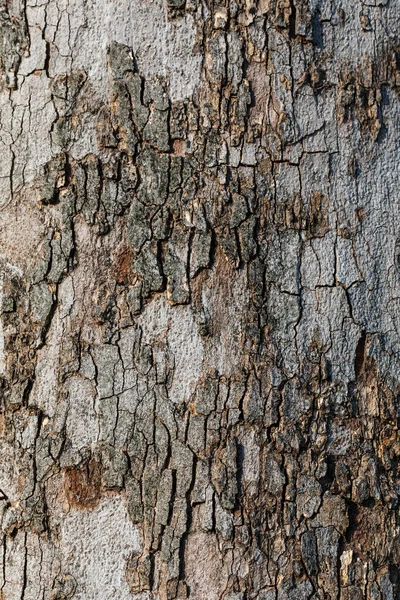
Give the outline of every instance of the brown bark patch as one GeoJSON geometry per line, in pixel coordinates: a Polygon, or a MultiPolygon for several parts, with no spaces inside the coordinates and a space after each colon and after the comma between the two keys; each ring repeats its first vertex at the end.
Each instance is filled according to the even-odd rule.
{"type": "Polygon", "coordinates": [[[227,259],[220,247],[218,247],[216,253],[215,268],[208,277],[208,286],[213,292],[212,296],[213,300],[212,323],[210,323],[213,335],[217,336],[221,336],[226,329],[230,326],[230,318],[228,309],[229,301],[232,297],[232,289],[235,273],[231,263],[227,259]]]}
{"type": "Polygon", "coordinates": [[[64,472],[64,488],[67,499],[70,505],[75,508],[82,509],[94,508],[98,505],[101,495],[101,465],[94,459],[77,467],[67,467],[64,472]]]}
{"type": "Polygon", "coordinates": [[[187,144],[186,140],[177,139],[173,139],[173,150],[175,155],[180,156],[185,156],[187,153],[187,144]]]}
{"type": "Polygon", "coordinates": [[[114,273],[115,279],[117,283],[121,283],[126,285],[130,285],[134,283],[136,279],[136,276],[132,270],[132,264],[134,257],[134,252],[130,245],[124,245],[121,249],[116,258],[115,263],[115,269],[114,273]]]}
{"type": "Polygon", "coordinates": [[[399,392],[398,385],[392,382],[394,388],[390,388],[385,382],[375,361],[368,357],[363,360],[362,370],[359,374],[359,379],[358,384],[360,392],[359,393],[360,411],[362,415],[366,415],[373,417],[383,416],[394,424],[397,418],[397,412],[396,399],[399,392]]]}
{"type": "Polygon", "coordinates": [[[310,201],[310,205],[308,219],[308,227],[312,235],[319,237],[323,237],[329,230],[329,219],[328,215],[329,203],[327,197],[323,195],[320,191],[316,191],[311,194],[310,201]]]}
{"type": "Polygon", "coordinates": [[[386,508],[380,505],[372,507],[358,506],[354,512],[350,529],[348,533],[349,542],[353,551],[363,558],[376,560],[378,562],[384,562],[387,551],[387,546],[385,524],[387,525],[389,516],[386,508]]]}

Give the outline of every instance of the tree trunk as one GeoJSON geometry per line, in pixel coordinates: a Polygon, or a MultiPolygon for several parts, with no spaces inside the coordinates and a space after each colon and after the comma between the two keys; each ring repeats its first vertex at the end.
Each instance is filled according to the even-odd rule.
{"type": "Polygon", "coordinates": [[[0,0],[0,223],[1,229],[0,430],[1,600],[309,600],[393,600],[400,597],[399,439],[400,215],[399,205],[400,5],[396,0],[266,0],[222,3],[167,0],[0,0]]]}

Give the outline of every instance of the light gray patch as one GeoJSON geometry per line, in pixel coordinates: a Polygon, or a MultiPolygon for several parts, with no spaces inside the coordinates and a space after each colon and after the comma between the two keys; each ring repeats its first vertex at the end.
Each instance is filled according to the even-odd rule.
{"type": "Polygon", "coordinates": [[[131,524],[124,499],[120,496],[112,496],[104,499],[94,511],[71,510],[63,521],[61,528],[63,560],[63,568],[65,573],[73,573],[76,581],[76,589],[74,597],[78,600],[113,600],[117,597],[121,600],[127,600],[132,598],[125,575],[125,568],[126,562],[133,552],[139,553],[141,549],[141,540],[137,528],[131,524]]]}

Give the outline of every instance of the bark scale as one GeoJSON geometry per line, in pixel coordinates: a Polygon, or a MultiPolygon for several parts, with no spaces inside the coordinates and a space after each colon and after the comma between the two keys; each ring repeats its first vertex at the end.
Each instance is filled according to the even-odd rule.
{"type": "Polygon", "coordinates": [[[400,87],[399,4],[393,0],[267,0],[240,2],[69,0],[2,0],[0,4],[0,205],[1,317],[0,340],[1,399],[0,432],[1,600],[175,600],[393,600],[400,597],[399,456],[400,213],[398,204],[400,87]]]}

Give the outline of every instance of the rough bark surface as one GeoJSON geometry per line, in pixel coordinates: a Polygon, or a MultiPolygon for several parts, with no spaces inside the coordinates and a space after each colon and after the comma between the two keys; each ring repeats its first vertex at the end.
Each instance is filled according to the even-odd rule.
{"type": "Polygon", "coordinates": [[[400,113],[400,7],[397,0],[230,0],[217,5],[211,0],[0,0],[0,234],[1,238],[0,421],[1,600],[334,600],[393,600],[400,597],[399,455],[400,289],[399,135],[400,113]]]}

